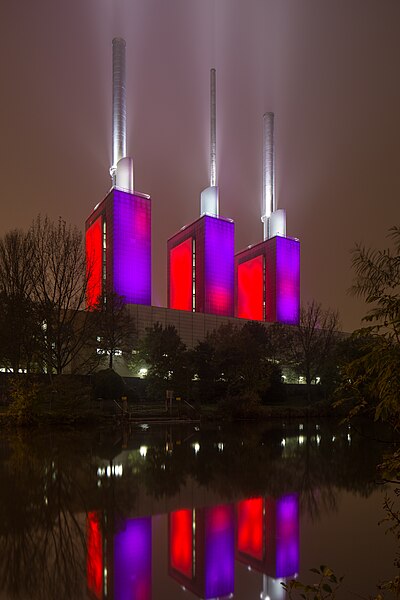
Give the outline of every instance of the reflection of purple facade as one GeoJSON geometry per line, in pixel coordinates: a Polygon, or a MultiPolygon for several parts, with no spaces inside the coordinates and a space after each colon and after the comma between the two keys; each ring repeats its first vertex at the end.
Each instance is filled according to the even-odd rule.
{"type": "Polygon", "coordinates": [[[247,515],[242,509],[238,517],[238,540],[246,539],[246,547],[241,548],[239,542],[237,546],[236,558],[242,562],[263,573],[273,578],[283,578],[292,576],[299,571],[299,517],[298,498],[297,494],[290,494],[276,499],[268,497],[263,502],[263,511],[258,511],[256,520],[248,511],[248,523],[243,515],[247,515]],[[248,538],[250,534],[254,541],[248,538]]]}
{"type": "MultiPolygon", "coordinates": [[[[101,282],[92,282],[95,287],[104,291],[112,291],[125,298],[126,303],[131,303],[151,305],[151,200],[147,195],[134,194],[113,188],[86,220],[86,232],[97,220],[101,222],[102,237],[96,238],[95,242],[98,247],[91,247],[89,255],[101,257],[102,267],[95,276],[101,276],[101,282]]],[[[89,240],[87,235],[87,246],[89,240]]]]}
{"type": "Polygon", "coordinates": [[[263,320],[270,322],[278,322],[293,325],[299,323],[300,305],[300,242],[296,239],[276,236],[235,254],[235,280],[236,284],[235,299],[235,317],[257,318],[245,313],[244,307],[252,304],[251,299],[248,295],[254,293],[253,287],[247,284],[245,290],[237,273],[240,266],[259,256],[263,257],[264,280],[263,284],[264,288],[262,301],[264,306],[258,307],[257,314],[263,314],[263,320]]]}
{"type": "Polygon", "coordinates": [[[117,534],[114,539],[114,600],[151,600],[152,592],[152,536],[151,517],[127,520],[125,524],[125,529],[117,534]]]}
{"type": "MultiPolygon", "coordinates": [[[[190,578],[182,571],[172,567],[171,551],[179,542],[173,527],[174,519],[169,518],[169,574],[181,584],[198,596],[206,599],[226,596],[234,592],[234,509],[232,505],[221,505],[213,507],[196,509],[192,514],[195,520],[194,536],[190,538],[194,558],[192,577],[190,578]]],[[[182,538],[181,545],[186,546],[188,540],[182,538]]]]}

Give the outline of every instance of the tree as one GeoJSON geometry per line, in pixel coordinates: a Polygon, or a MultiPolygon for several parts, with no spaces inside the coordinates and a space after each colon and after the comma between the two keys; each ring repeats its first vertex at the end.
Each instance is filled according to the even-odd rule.
{"type": "Polygon", "coordinates": [[[188,393],[189,381],[191,378],[188,367],[188,357],[186,347],[181,340],[179,335],[175,327],[170,325],[164,328],[160,323],[155,323],[151,328],[147,328],[145,336],[139,341],[137,351],[133,358],[132,363],[134,367],[146,365],[148,369],[147,378],[147,390],[149,394],[154,397],[161,397],[165,398],[165,392],[168,388],[174,390],[176,394],[188,393]]]}
{"type": "Polygon", "coordinates": [[[105,298],[100,298],[95,310],[97,313],[97,317],[96,331],[99,347],[108,357],[108,365],[109,369],[113,369],[113,357],[120,353],[131,355],[136,339],[136,329],[132,319],[122,297],[110,291],[105,298]]]}
{"type": "Polygon", "coordinates": [[[199,380],[199,387],[203,397],[222,398],[248,395],[259,402],[268,390],[279,368],[270,357],[270,347],[271,341],[267,328],[257,322],[247,322],[241,328],[230,323],[223,325],[207,336],[206,340],[197,345],[194,352],[194,368],[199,380]]]}
{"type": "Polygon", "coordinates": [[[323,309],[320,303],[313,301],[305,307],[301,307],[299,325],[291,328],[287,339],[287,359],[289,364],[299,375],[303,375],[306,381],[308,401],[311,401],[311,385],[329,366],[334,357],[335,350],[339,339],[339,320],[338,313],[329,309],[323,309]]]}
{"type": "Polygon", "coordinates": [[[354,249],[352,262],[355,273],[355,280],[350,292],[363,299],[370,308],[362,321],[370,324],[353,334],[353,343],[357,345],[358,353],[342,365],[343,384],[341,390],[345,397],[351,397],[355,402],[352,414],[365,410],[374,410],[375,418],[389,421],[397,430],[400,426],[400,409],[398,400],[400,396],[400,227],[395,227],[390,230],[389,236],[394,246],[383,250],[369,249],[359,245],[354,249]]]}
{"type": "Polygon", "coordinates": [[[14,372],[18,372],[22,368],[30,370],[33,359],[38,343],[40,330],[34,305],[31,298],[32,288],[32,279],[31,275],[34,253],[32,236],[20,230],[12,230],[0,240],[0,356],[4,365],[14,372]]]}
{"type": "MultiPolygon", "coordinates": [[[[375,420],[380,420],[390,424],[394,432],[398,433],[400,426],[400,409],[399,405],[400,389],[400,226],[391,228],[389,235],[394,247],[382,250],[370,249],[358,244],[354,249],[352,262],[355,273],[355,279],[351,290],[354,295],[364,299],[369,309],[363,321],[369,324],[353,334],[351,341],[353,351],[342,366],[342,376],[343,382],[339,392],[345,399],[350,399],[353,404],[349,414],[349,418],[362,412],[372,412],[375,420]]],[[[400,451],[395,443],[392,453],[386,455],[383,464],[379,465],[383,480],[396,484],[393,500],[386,496],[384,505],[385,515],[383,522],[387,525],[387,529],[400,541],[400,511],[397,504],[400,493],[400,451]]],[[[400,581],[399,574],[400,562],[398,554],[393,562],[397,570],[396,576],[380,585],[380,589],[393,592],[397,598],[400,593],[400,581]]],[[[343,404],[342,398],[337,404],[343,404]]]]}
{"type": "Polygon", "coordinates": [[[41,358],[43,367],[49,372],[61,373],[73,360],[76,355],[86,346],[94,320],[89,311],[83,311],[86,301],[87,283],[91,267],[87,268],[82,236],[77,229],[67,225],[63,220],[59,219],[58,223],[52,223],[47,217],[43,218],[39,216],[34,222],[29,233],[34,248],[31,272],[32,299],[35,305],[41,326],[41,358]]]}

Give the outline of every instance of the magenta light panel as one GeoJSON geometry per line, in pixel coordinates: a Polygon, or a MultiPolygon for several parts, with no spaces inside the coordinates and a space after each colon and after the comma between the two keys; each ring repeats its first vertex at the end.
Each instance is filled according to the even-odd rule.
{"type": "Polygon", "coordinates": [[[127,303],[151,305],[151,199],[124,192],[114,189],[113,196],[113,231],[112,235],[113,275],[113,286],[115,293],[124,297],[127,303]]]}

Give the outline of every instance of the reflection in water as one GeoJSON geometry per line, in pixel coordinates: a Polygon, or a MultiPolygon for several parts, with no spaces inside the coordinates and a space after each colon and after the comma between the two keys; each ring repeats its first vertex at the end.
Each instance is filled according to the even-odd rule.
{"type": "MultiPolygon", "coordinates": [[[[235,557],[247,566],[263,574],[263,595],[273,600],[280,599],[282,589],[280,582],[297,575],[299,554],[298,497],[294,494],[277,498],[253,498],[230,504],[173,511],[168,514],[168,547],[169,575],[181,585],[197,596],[206,600],[231,596],[234,592],[234,565],[235,557]],[[237,530],[235,548],[235,521],[237,530]]],[[[127,519],[122,529],[108,540],[111,550],[107,563],[114,566],[112,570],[102,563],[103,549],[107,544],[100,531],[98,515],[91,512],[88,516],[87,575],[88,589],[95,599],[112,598],[119,600],[151,600],[152,550],[151,536],[152,530],[152,517],[127,519]]]]}
{"type": "Polygon", "coordinates": [[[114,596],[115,600],[151,600],[152,594],[152,583],[151,579],[152,569],[152,526],[151,517],[126,520],[123,529],[114,537],[114,588],[115,592],[114,596]]]}
{"type": "Polygon", "coordinates": [[[92,596],[98,600],[102,600],[103,596],[103,543],[101,526],[98,512],[89,512],[87,518],[87,586],[92,596]]]}
{"type": "Polygon", "coordinates": [[[277,499],[271,498],[253,498],[239,502],[237,506],[237,559],[247,564],[252,568],[273,578],[285,578],[293,576],[299,572],[299,522],[298,497],[295,493],[277,499]]]}
{"type": "Polygon", "coordinates": [[[169,574],[181,584],[199,597],[207,599],[226,596],[234,592],[234,510],[231,504],[204,508],[175,511],[169,514],[169,574]]]}
{"type": "Polygon", "coordinates": [[[99,432],[50,436],[11,436],[0,446],[0,553],[0,589],[7,600],[16,598],[118,600],[159,600],[153,582],[162,580],[165,588],[161,600],[228,597],[233,594],[240,600],[249,600],[239,591],[244,571],[253,577],[258,593],[252,597],[277,600],[282,597],[281,581],[299,573],[299,521],[303,516],[323,519],[337,504],[336,499],[341,490],[350,490],[359,497],[367,497],[374,488],[373,480],[380,451],[368,440],[332,426],[292,423],[284,425],[252,424],[248,427],[205,427],[198,431],[190,427],[133,431],[131,436],[121,438],[99,432]],[[163,570],[154,556],[160,547],[167,562],[163,570]],[[165,523],[165,533],[160,533],[160,523],[165,523]]]}

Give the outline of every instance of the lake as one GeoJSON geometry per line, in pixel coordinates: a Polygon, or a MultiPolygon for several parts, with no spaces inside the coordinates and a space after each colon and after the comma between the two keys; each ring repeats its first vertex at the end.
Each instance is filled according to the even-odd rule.
{"type": "Polygon", "coordinates": [[[395,539],[378,523],[383,517],[384,494],[393,495],[393,490],[378,483],[376,469],[383,452],[388,449],[388,434],[364,423],[351,427],[330,421],[274,421],[266,423],[184,425],[172,426],[145,424],[126,429],[67,432],[25,431],[2,434],[0,467],[1,473],[0,506],[0,599],[46,599],[183,600],[221,598],[278,600],[286,597],[280,583],[296,577],[307,583],[314,581],[309,569],[325,563],[344,578],[339,598],[357,598],[376,593],[375,583],[394,575],[395,539]]]}

